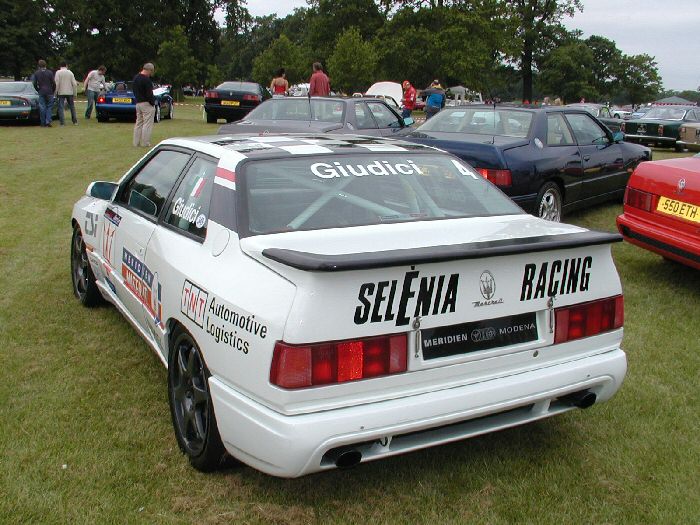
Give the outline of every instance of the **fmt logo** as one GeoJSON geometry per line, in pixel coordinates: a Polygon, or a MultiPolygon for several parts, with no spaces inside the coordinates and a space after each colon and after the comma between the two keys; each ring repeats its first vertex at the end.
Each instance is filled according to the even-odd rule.
{"type": "Polygon", "coordinates": [[[208,292],[205,291],[187,280],[183,284],[181,299],[181,312],[203,329],[204,319],[204,314],[208,298],[208,292]]]}

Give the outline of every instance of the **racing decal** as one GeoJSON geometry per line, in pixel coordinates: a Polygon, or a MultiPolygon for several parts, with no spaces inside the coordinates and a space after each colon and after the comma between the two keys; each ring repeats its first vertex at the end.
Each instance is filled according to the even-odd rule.
{"type": "Polygon", "coordinates": [[[221,167],[217,167],[215,176],[214,181],[215,184],[228,188],[235,191],[236,189],[236,178],[235,171],[229,170],[221,167]]]}
{"type": "Polygon", "coordinates": [[[87,212],[86,217],[84,229],[85,235],[94,236],[97,230],[97,226],[99,217],[97,213],[87,212]]]}
{"type": "Polygon", "coordinates": [[[540,263],[539,265],[534,263],[526,264],[524,268],[520,299],[521,301],[575,293],[579,291],[584,292],[589,289],[590,271],[592,264],[592,256],[581,257],[540,263]]]}
{"type": "Polygon", "coordinates": [[[207,335],[213,339],[215,343],[222,343],[248,355],[250,348],[249,335],[265,339],[269,328],[263,323],[255,319],[255,315],[244,314],[190,281],[185,279],[182,290],[181,301],[181,312],[198,325],[205,329],[207,335]]]}
{"type": "Polygon", "coordinates": [[[114,242],[114,238],[116,231],[116,226],[110,221],[104,221],[103,224],[102,249],[102,253],[104,257],[108,262],[112,266],[114,266],[113,257],[114,242]]]}
{"type": "Polygon", "coordinates": [[[105,211],[104,215],[107,220],[108,220],[113,224],[118,227],[122,218],[122,217],[113,210],[111,208],[107,208],[105,211]]]}
{"type": "Polygon", "coordinates": [[[123,248],[122,267],[122,275],[125,285],[139,300],[154,319],[155,323],[163,329],[162,316],[161,286],[158,280],[157,275],[150,271],[146,265],[125,248],[123,248]]]}
{"type": "Polygon", "coordinates": [[[401,283],[397,280],[364,283],[360,286],[358,296],[359,305],[355,309],[354,320],[355,324],[360,325],[368,322],[373,323],[392,321],[398,326],[408,325],[411,317],[454,313],[456,308],[459,274],[420,276],[420,272],[413,267],[405,275],[401,283]]]}
{"type": "Polygon", "coordinates": [[[394,175],[422,175],[423,173],[419,167],[411,160],[407,160],[403,163],[391,163],[387,161],[378,160],[365,164],[342,164],[336,161],[329,163],[320,162],[312,164],[310,168],[313,174],[320,178],[327,179],[343,177],[359,177],[371,175],[377,176],[394,175]]]}
{"type": "Polygon", "coordinates": [[[206,216],[200,212],[201,208],[201,204],[192,203],[188,203],[181,197],[180,197],[174,201],[173,205],[172,214],[183,219],[192,224],[195,224],[198,228],[202,228],[206,222],[206,216]]]}

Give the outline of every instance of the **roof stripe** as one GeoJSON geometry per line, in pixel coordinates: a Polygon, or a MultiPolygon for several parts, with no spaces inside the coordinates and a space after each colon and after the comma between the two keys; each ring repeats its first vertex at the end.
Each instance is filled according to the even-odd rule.
{"type": "Polygon", "coordinates": [[[322,146],[310,144],[299,144],[301,145],[279,146],[279,148],[292,154],[324,154],[333,153],[333,150],[322,146]]]}

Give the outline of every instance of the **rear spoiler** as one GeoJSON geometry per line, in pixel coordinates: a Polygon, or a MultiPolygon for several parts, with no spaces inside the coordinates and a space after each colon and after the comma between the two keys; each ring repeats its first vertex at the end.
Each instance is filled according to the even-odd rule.
{"type": "Polygon", "coordinates": [[[593,231],[566,234],[496,240],[491,241],[372,252],[341,254],[337,255],[320,254],[277,248],[267,248],[262,251],[264,257],[294,268],[306,271],[328,272],[357,270],[431,263],[465,259],[473,259],[504,256],[527,253],[548,251],[621,242],[624,238],[619,234],[593,231]]]}

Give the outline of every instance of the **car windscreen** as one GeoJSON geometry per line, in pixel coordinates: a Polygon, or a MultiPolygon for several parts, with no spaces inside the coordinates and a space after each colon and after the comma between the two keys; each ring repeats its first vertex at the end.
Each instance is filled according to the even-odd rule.
{"type": "Polygon", "coordinates": [[[266,101],[248,114],[245,120],[268,120],[317,121],[333,123],[342,123],[344,118],[345,104],[339,101],[327,100],[310,100],[307,98],[280,98],[266,101]]]}
{"type": "Polygon", "coordinates": [[[132,87],[133,83],[132,81],[120,81],[115,83],[111,90],[111,91],[116,92],[125,92],[132,91],[132,87]]]}
{"type": "Polygon", "coordinates": [[[651,119],[668,120],[682,120],[686,113],[687,109],[668,107],[654,107],[645,114],[645,118],[651,119]]]}
{"type": "Polygon", "coordinates": [[[237,187],[240,233],[249,235],[355,226],[469,217],[519,214],[524,212],[493,185],[480,176],[468,165],[451,156],[429,153],[375,154],[347,154],[330,156],[257,160],[246,162],[237,172],[237,187]]]}
{"type": "Polygon", "coordinates": [[[443,110],[425,122],[418,130],[425,131],[465,133],[487,135],[494,135],[523,138],[528,136],[532,120],[533,114],[529,112],[508,109],[468,108],[464,108],[443,110]]]}
{"type": "Polygon", "coordinates": [[[34,91],[34,90],[30,83],[22,82],[0,82],[0,94],[15,94],[34,91]]]}
{"type": "Polygon", "coordinates": [[[216,87],[217,90],[222,90],[241,91],[258,94],[260,90],[258,84],[250,82],[236,82],[225,82],[221,84],[216,87]]]}

